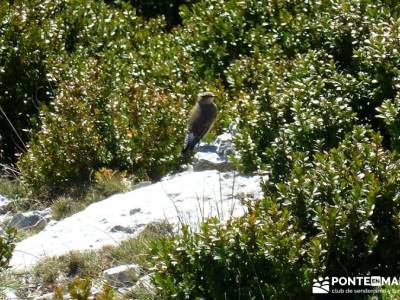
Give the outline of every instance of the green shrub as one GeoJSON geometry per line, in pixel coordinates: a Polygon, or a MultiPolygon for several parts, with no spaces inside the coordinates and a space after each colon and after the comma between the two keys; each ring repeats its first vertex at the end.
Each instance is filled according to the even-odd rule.
{"type": "Polygon", "coordinates": [[[388,22],[378,22],[371,27],[370,35],[364,40],[360,42],[360,46],[354,54],[357,65],[358,72],[357,76],[360,83],[360,88],[356,91],[360,95],[358,101],[353,104],[354,109],[358,114],[362,120],[366,120],[384,135],[386,146],[394,150],[399,150],[397,122],[394,120],[400,88],[400,75],[399,58],[400,46],[398,42],[400,20],[388,22]]]}
{"type": "Polygon", "coordinates": [[[302,265],[306,254],[302,236],[295,230],[293,217],[287,211],[271,203],[265,204],[271,206],[267,209],[269,215],[263,218],[255,214],[249,214],[245,217],[229,221],[226,225],[221,225],[218,220],[212,219],[202,225],[199,233],[191,233],[185,226],[180,236],[176,238],[160,242],[153,248],[155,256],[158,262],[154,279],[159,296],[164,299],[232,299],[236,298],[253,299],[271,298],[272,295],[289,298],[310,293],[307,289],[310,274],[306,274],[306,266],[302,265]]]}
{"type": "Polygon", "coordinates": [[[291,157],[293,153],[298,151],[311,153],[330,148],[338,144],[346,132],[350,131],[357,117],[351,110],[352,93],[357,82],[350,74],[345,75],[339,72],[331,56],[323,52],[311,51],[305,55],[299,56],[290,63],[280,64],[257,55],[252,58],[241,61],[231,67],[228,74],[234,89],[238,89],[242,85],[248,87],[241,94],[237,108],[241,117],[238,125],[239,133],[236,137],[235,144],[241,155],[241,166],[244,171],[249,171],[260,168],[269,170],[272,182],[276,182],[291,169],[291,157]],[[249,80],[257,84],[253,92],[251,85],[246,84],[249,80]]]}
{"type": "MultiPolygon", "coordinates": [[[[260,168],[274,169],[272,177],[281,178],[287,170],[276,172],[279,168],[290,169],[290,162],[279,159],[289,155],[272,144],[288,144],[288,148],[301,148],[306,151],[316,143],[317,150],[334,146],[355,123],[368,123],[384,135],[386,145],[397,138],[377,116],[375,108],[380,107],[385,100],[393,100],[397,89],[396,36],[399,5],[388,1],[331,1],[319,2],[202,0],[181,8],[182,24],[169,33],[164,32],[166,24],[161,18],[145,21],[136,15],[132,6],[119,0],[108,6],[101,1],[46,1],[39,5],[21,2],[21,9],[26,12],[29,26],[19,22],[19,7],[7,3],[2,6],[2,17],[7,20],[6,31],[21,28],[27,32],[26,40],[31,41],[30,31],[37,32],[41,57],[35,60],[28,57],[28,61],[38,61],[43,67],[43,79],[35,79],[31,84],[37,85],[44,80],[49,97],[43,97],[42,104],[54,99],[54,104],[42,105],[40,120],[22,128],[36,126],[27,153],[23,155],[20,166],[27,181],[34,186],[51,186],[66,185],[88,179],[91,172],[105,166],[114,169],[126,170],[139,176],[156,178],[175,167],[179,163],[176,154],[183,137],[184,125],[182,121],[200,89],[207,88],[216,91],[220,114],[215,128],[218,132],[237,115],[237,109],[241,110],[240,137],[236,143],[242,153],[241,168],[248,171],[260,168]],[[157,162],[146,156],[147,138],[131,138],[132,133],[119,127],[133,127],[133,132],[140,131],[144,136],[155,135],[154,128],[147,123],[179,129],[173,132],[163,132],[167,146],[165,151],[149,151],[151,155],[162,155],[157,162]],[[132,118],[135,109],[148,110],[142,103],[141,98],[165,98],[166,103],[154,106],[151,114],[161,114],[153,120],[147,113],[141,118],[132,118]],[[269,109],[273,108],[277,115],[267,116],[268,112],[263,112],[253,120],[246,116],[249,110],[269,109]],[[174,107],[171,118],[162,120],[164,105],[174,107]],[[7,17],[10,11],[17,23],[13,28],[7,17]],[[350,112],[339,112],[349,106],[355,115],[350,112]],[[263,66],[255,66],[257,62],[268,62],[263,66]],[[292,124],[283,130],[282,123],[292,124]],[[313,114],[314,105],[320,108],[313,114]],[[60,170],[65,168],[65,175],[60,174],[60,170]],[[308,123],[298,126],[304,119],[308,123]],[[331,136],[320,139],[326,133],[331,136]],[[37,20],[42,20],[40,28],[37,20]]],[[[156,14],[168,9],[165,1],[152,1],[144,3],[130,2],[143,12],[149,7],[156,7],[156,14]]],[[[7,39],[3,51],[14,51],[7,39]]],[[[28,83],[22,76],[23,84],[28,83]]]]}
{"type": "Polygon", "coordinates": [[[14,242],[16,237],[17,231],[13,228],[6,228],[4,234],[4,236],[0,236],[0,272],[8,268],[8,265],[13,253],[15,246],[14,242]]]}
{"type": "Polygon", "coordinates": [[[40,102],[48,102],[52,97],[51,83],[46,76],[47,68],[45,61],[47,56],[53,51],[58,52],[59,43],[51,43],[47,38],[45,28],[40,27],[41,20],[37,19],[35,14],[36,10],[28,4],[23,7],[11,4],[10,1],[3,1],[0,5],[0,40],[0,134],[0,158],[2,162],[12,163],[16,161],[16,154],[25,150],[25,144],[29,137],[25,130],[33,126],[31,118],[38,114],[38,107],[40,102]]]}
{"type": "MultiPolygon", "coordinates": [[[[92,299],[91,293],[92,281],[89,277],[83,278],[77,277],[70,283],[69,283],[67,288],[70,299],[83,300],[87,300],[92,299]]],[[[114,295],[114,291],[106,282],[100,291],[96,296],[95,299],[100,300],[111,300],[115,299],[114,295]]],[[[64,296],[62,287],[56,287],[54,294],[54,300],[61,300],[65,299],[64,296]]]]}
{"type": "Polygon", "coordinates": [[[112,90],[110,85],[98,83],[98,71],[93,64],[89,70],[81,77],[77,77],[75,81],[69,82],[63,93],[55,99],[53,110],[60,113],[54,113],[50,111],[42,113],[42,130],[35,136],[31,142],[29,150],[20,160],[20,167],[27,182],[34,187],[39,187],[43,184],[54,187],[60,187],[70,185],[74,183],[88,181],[93,170],[104,167],[129,170],[140,178],[156,178],[171,168],[177,165],[177,158],[179,154],[179,147],[184,137],[178,133],[184,131],[184,118],[180,103],[169,97],[159,90],[141,90],[132,82],[123,87],[123,91],[116,89],[112,90]],[[85,80],[87,85],[81,85],[85,80]]]}
{"type": "Polygon", "coordinates": [[[398,194],[399,190],[399,160],[397,154],[384,150],[381,145],[382,137],[362,127],[356,127],[353,134],[347,137],[338,147],[333,149],[328,153],[317,153],[311,163],[305,155],[299,155],[294,159],[295,163],[289,179],[277,185],[276,200],[289,209],[297,217],[300,228],[310,236],[321,237],[321,248],[324,253],[322,270],[328,275],[345,274],[384,274],[388,276],[392,275],[400,270],[398,249],[400,243],[398,221],[400,205],[398,194]]]}
{"type": "Polygon", "coordinates": [[[258,169],[267,170],[273,183],[279,181],[291,168],[292,151],[313,152],[328,149],[341,141],[345,133],[351,131],[355,124],[367,124],[383,135],[385,148],[394,149],[398,146],[396,130],[396,122],[381,119],[380,109],[384,110],[396,105],[396,96],[399,88],[398,51],[400,51],[398,40],[398,21],[394,16],[398,16],[399,5],[389,5],[368,1],[333,1],[322,4],[305,4],[294,7],[284,7],[282,16],[275,15],[266,23],[274,26],[268,30],[277,31],[273,38],[267,32],[253,35],[257,46],[252,54],[238,59],[231,64],[225,73],[232,96],[239,100],[234,106],[240,113],[239,134],[236,139],[236,145],[241,155],[239,166],[243,171],[252,171],[258,169]],[[262,37],[268,43],[268,49],[258,45],[262,37]],[[303,22],[305,26],[297,26],[297,22],[303,22]],[[296,19],[292,18],[296,11],[296,19]],[[298,6],[303,12],[297,11],[298,6]]]}
{"type": "Polygon", "coordinates": [[[276,191],[268,191],[263,200],[248,204],[248,214],[222,225],[214,218],[202,224],[199,233],[192,233],[185,226],[179,236],[156,243],[153,249],[157,262],[154,280],[160,296],[167,299],[204,298],[208,299],[261,298],[275,298],[302,299],[310,297],[312,280],[318,276],[355,276],[365,274],[381,274],[394,277],[400,270],[398,249],[400,245],[399,230],[400,213],[399,190],[399,160],[397,155],[384,150],[381,145],[382,137],[363,127],[357,127],[352,135],[348,135],[339,145],[328,152],[316,153],[312,161],[303,153],[293,154],[293,167],[287,179],[277,184],[276,191]]]}
{"type": "Polygon", "coordinates": [[[112,41],[118,40],[123,36],[131,39],[133,32],[126,30],[137,23],[138,18],[133,14],[133,10],[111,10],[101,1],[84,0],[80,1],[43,1],[35,0],[33,1],[3,1],[0,5],[0,64],[0,106],[2,110],[0,116],[0,135],[1,139],[0,150],[0,157],[3,162],[12,163],[16,161],[16,154],[26,151],[26,144],[29,138],[29,129],[38,127],[37,117],[40,107],[52,101],[57,93],[57,87],[68,64],[64,62],[69,60],[73,54],[82,52],[91,55],[114,45],[112,41]]]}
{"type": "Polygon", "coordinates": [[[27,151],[25,145],[30,137],[28,131],[40,127],[37,116],[42,105],[46,105],[53,100],[58,93],[58,83],[63,80],[65,74],[69,74],[69,62],[77,55],[83,54],[87,58],[118,47],[118,42],[122,39],[136,41],[141,38],[133,29],[137,26],[143,28],[141,18],[135,16],[134,10],[128,5],[111,9],[101,1],[84,0],[80,1],[36,1],[3,1],[0,5],[0,64],[0,103],[1,108],[0,127],[0,157],[3,162],[12,163],[16,161],[16,154],[27,151]]]}

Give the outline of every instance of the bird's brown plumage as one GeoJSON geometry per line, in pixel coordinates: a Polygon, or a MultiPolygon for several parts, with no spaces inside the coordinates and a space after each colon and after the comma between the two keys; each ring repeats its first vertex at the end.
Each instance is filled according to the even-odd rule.
{"type": "Polygon", "coordinates": [[[195,146],[200,140],[210,129],[216,117],[217,113],[217,107],[213,101],[215,96],[212,92],[206,92],[201,94],[200,93],[198,100],[191,113],[188,126],[187,139],[186,145],[182,152],[184,155],[193,150],[195,146]]]}

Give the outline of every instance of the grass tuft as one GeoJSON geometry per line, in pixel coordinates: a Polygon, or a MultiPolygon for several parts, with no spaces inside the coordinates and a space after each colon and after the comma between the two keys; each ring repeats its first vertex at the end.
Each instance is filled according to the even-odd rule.
{"type": "MultiPolygon", "coordinates": [[[[57,287],[65,287],[72,282],[76,277],[83,278],[91,278],[93,281],[101,279],[103,271],[109,268],[125,264],[138,264],[143,270],[148,271],[152,265],[151,261],[150,244],[161,239],[167,235],[172,235],[172,226],[166,222],[155,222],[147,225],[139,235],[128,239],[115,246],[106,246],[99,250],[95,251],[86,251],[82,252],[76,251],[72,251],[62,256],[45,258],[41,261],[33,268],[31,273],[35,285],[44,287],[44,292],[51,292],[57,287]]],[[[136,299],[151,299],[142,295],[136,299]]]]}

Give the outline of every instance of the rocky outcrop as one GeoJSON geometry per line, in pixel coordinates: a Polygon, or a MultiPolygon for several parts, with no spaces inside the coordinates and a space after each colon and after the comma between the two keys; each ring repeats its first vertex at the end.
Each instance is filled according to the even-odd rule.
{"type": "Polygon", "coordinates": [[[123,265],[118,266],[108,269],[103,272],[103,277],[113,286],[132,286],[138,281],[141,276],[142,272],[140,266],[133,264],[123,265]]]}
{"type": "Polygon", "coordinates": [[[22,213],[18,213],[14,215],[8,223],[7,226],[11,227],[15,227],[17,230],[24,231],[30,230],[35,231],[39,231],[45,228],[49,220],[50,213],[50,209],[39,211],[31,211],[22,213]]]}
{"type": "Polygon", "coordinates": [[[58,222],[52,222],[42,231],[18,243],[11,262],[11,266],[20,268],[29,267],[45,256],[60,255],[72,250],[87,250],[98,249],[106,245],[117,244],[121,241],[137,234],[148,224],[160,220],[166,220],[173,224],[188,224],[194,226],[209,216],[218,216],[222,221],[234,215],[242,215],[245,209],[239,198],[244,194],[258,199],[262,194],[258,177],[239,176],[233,172],[223,173],[213,170],[199,172],[186,172],[164,178],[162,181],[140,188],[124,194],[119,194],[91,205],[84,210],[72,216],[58,222]]]}
{"type": "Polygon", "coordinates": [[[192,162],[194,171],[213,170],[217,170],[221,172],[225,172],[234,170],[234,166],[229,162],[229,156],[234,153],[232,146],[232,135],[228,133],[225,133],[219,136],[218,136],[214,143],[208,144],[201,143],[198,150],[195,154],[192,162]]]}
{"type": "Polygon", "coordinates": [[[9,203],[10,203],[8,199],[5,197],[1,195],[0,196],[0,214],[1,214],[5,213],[8,209],[9,203]]]}
{"type": "Polygon", "coordinates": [[[152,283],[151,280],[151,275],[147,274],[139,279],[136,283],[131,289],[132,292],[137,294],[139,293],[148,295],[152,295],[156,293],[155,288],[152,283]]]}
{"type": "MultiPolygon", "coordinates": [[[[196,226],[207,217],[216,216],[222,221],[232,216],[242,215],[245,209],[240,199],[245,195],[249,198],[261,198],[262,194],[258,176],[246,176],[238,175],[228,161],[228,156],[233,153],[231,144],[232,136],[228,134],[223,134],[211,145],[201,145],[193,160],[193,167],[188,171],[168,176],[156,183],[147,182],[137,186],[128,193],[115,195],[109,198],[91,205],[84,210],[58,222],[50,221],[42,231],[18,243],[11,261],[11,266],[15,268],[24,268],[29,267],[45,256],[61,255],[73,250],[91,250],[98,249],[106,245],[114,245],[141,232],[147,224],[159,221],[166,221],[174,225],[186,224],[192,226],[196,226]]],[[[47,219],[46,215],[32,213],[16,214],[10,223],[21,229],[44,226],[38,220],[47,219]]]]}

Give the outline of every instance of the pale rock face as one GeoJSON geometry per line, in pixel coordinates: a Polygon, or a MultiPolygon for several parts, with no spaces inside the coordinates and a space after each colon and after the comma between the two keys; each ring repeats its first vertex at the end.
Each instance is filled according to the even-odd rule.
{"type": "Polygon", "coordinates": [[[10,289],[6,289],[4,292],[4,296],[6,300],[18,300],[20,299],[16,294],[14,290],[10,289]]]}
{"type": "Polygon", "coordinates": [[[195,154],[193,160],[193,171],[201,171],[213,169],[223,172],[229,171],[233,170],[233,166],[226,160],[217,154],[213,148],[210,152],[209,150],[210,146],[204,147],[200,146],[202,151],[195,154]]]}
{"type": "Polygon", "coordinates": [[[130,286],[134,285],[139,279],[141,275],[141,267],[135,264],[130,264],[128,265],[122,265],[108,269],[103,272],[103,277],[113,286],[119,286],[123,285],[130,286]]]}
{"type": "Polygon", "coordinates": [[[223,159],[227,160],[229,155],[233,154],[234,152],[233,148],[232,147],[232,141],[233,137],[232,134],[228,133],[225,133],[217,137],[214,143],[217,147],[217,154],[223,158],[223,159]]]}
{"type": "Polygon", "coordinates": [[[39,231],[43,229],[47,225],[50,213],[50,208],[42,211],[31,211],[22,213],[18,213],[14,215],[8,223],[7,226],[14,227],[18,230],[35,230],[39,231]]]}
{"type": "Polygon", "coordinates": [[[3,213],[5,213],[9,204],[9,200],[5,197],[1,195],[0,196],[0,214],[3,213]]]}
{"type": "Polygon", "coordinates": [[[176,231],[180,224],[187,224],[196,229],[200,222],[211,216],[217,216],[222,222],[230,217],[242,215],[246,210],[240,199],[244,195],[249,198],[259,199],[263,197],[259,176],[242,176],[235,173],[227,160],[227,154],[232,152],[231,143],[232,135],[227,133],[217,138],[214,144],[206,146],[196,154],[193,168],[189,167],[189,171],[164,177],[161,181],[153,184],[149,182],[136,186],[129,193],[113,195],[109,198],[90,205],[86,209],[58,222],[50,221],[42,231],[22,241],[17,244],[10,264],[14,269],[24,269],[30,267],[46,256],[61,255],[73,250],[95,250],[107,245],[115,245],[130,237],[134,237],[143,230],[146,225],[158,221],[166,221],[174,225],[176,231]]]}
{"type": "Polygon", "coordinates": [[[146,294],[151,295],[155,294],[155,288],[151,282],[151,275],[149,275],[147,274],[139,279],[137,282],[133,287],[133,291],[137,291],[146,292],[146,294]]]}
{"type": "Polygon", "coordinates": [[[166,220],[173,224],[185,223],[194,226],[209,216],[218,216],[221,220],[225,220],[231,216],[243,215],[244,208],[238,198],[242,194],[247,194],[259,199],[262,195],[258,177],[251,177],[237,176],[233,172],[223,173],[214,170],[200,172],[186,172],[166,178],[160,182],[143,187],[124,194],[118,194],[104,200],[91,205],[84,210],[59,222],[52,222],[42,231],[18,243],[11,261],[11,266],[18,268],[23,268],[31,266],[44,256],[61,255],[73,250],[89,250],[98,249],[106,245],[114,245],[139,233],[146,225],[155,221],[166,220]]]}
{"type": "Polygon", "coordinates": [[[222,172],[232,171],[235,167],[228,161],[229,155],[234,154],[232,146],[232,140],[233,136],[229,133],[224,133],[216,138],[216,140],[211,144],[200,143],[198,150],[195,154],[193,160],[193,170],[196,171],[210,170],[213,169],[222,172]]]}

